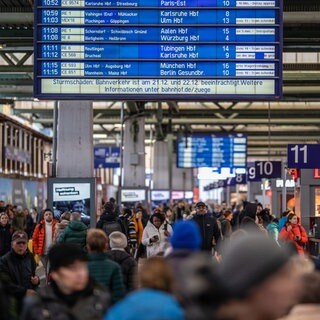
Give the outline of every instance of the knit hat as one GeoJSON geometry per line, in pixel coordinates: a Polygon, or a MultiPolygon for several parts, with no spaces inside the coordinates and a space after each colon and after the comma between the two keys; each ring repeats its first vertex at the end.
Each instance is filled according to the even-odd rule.
{"type": "Polygon", "coordinates": [[[286,247],[279,247],[273,240],[261,235],[254,233],[237,238],[237,241],[231,241],[222,253],[223,259],[221,263],[217,267],[218,278],[222,280],[222,290],[225,294],[227,298],[240,298],[246,296],[250,289],[258,285],[271,276],[277,273],[277,271],[287,263],[293,252],[286,247]]]}
{"type": "Polygon", "coordinates": [[[58,269],[62,267],[66,267],[72,264],[77,261],[87,261],[88,259],[87,255],[82,249],[79,245],[70,243],[60,243],[60,244],[53,245],[49,251],[48,256],[51,270],[53,271],[58,269]]]}
{"type": "Polygon", "coordinates": [[[198,225],[193,221],[189,220],[187,221],[179,221],[174,224],[173,229],[173,234],[170,239],[171,246],[175,249],[188,249],[194,251],[200,249],[202,241],[200,231],[198,225]]]}
{"type": "Polygon", "coordinates": [[[113,231],[109,236],[109,241],[111,249],[115,248],[116,249],[118,248],[123,249],[127,247],[127,238],[122,232],[118,231],[113,231]]]}

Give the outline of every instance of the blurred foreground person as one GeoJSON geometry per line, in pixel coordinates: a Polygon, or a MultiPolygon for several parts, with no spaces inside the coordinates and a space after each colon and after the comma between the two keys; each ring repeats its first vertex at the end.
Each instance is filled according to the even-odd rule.
{"type": "Polygon", "coordinates": [[[40,289],[38,294],[26,299],[24,309],[21,320],[42,320],[46,319],[65,320],[78,320],[82,319],[89,320],[97,320],[102,319],[110,303],[110,296],[106,289],[99,285],[89,278],[89,273],[87,265],[87,256],[77,244],[58,244],[53,246],[50,250],[48,256],[51,269],[51,285],[40,289]]]}
{"type": "Polygon", "coordinates": [[[89,229],[87,236],[87,247],[89,254],[89,260],[88,264],[90,275],[95,280],[99,283],[105,286],[109,291],[111,295],[112,303],[119,301],[125,294],[124,284],[123,284],[121,271],[120,267],[117,263],[113,261],[107,256],[106,251],[108,247],[108,238],[104,231],[100,229],[89,229]]]}
{"type": "Polygon", "coordinates": [[[16,231],[12,237],[12,250],[9,252],[0,259],[0,276],[7,281],[7,287],[10,294],[16,298],[18,304],[17,309],[19,312],[21,307],[23,298],[27,295],[35,293],[34,289],[39,285],[40,281],[39,277],[35,275],[36,265],[33,255],[27,249],[28,239],[26,232],[22,231],[16,231]]]}
{"type": "Polygon", "coordinates": [[[281,318],[281,320],[318,320],[320,317],[320,273],[317,271],[305,274],[302,278],[300,293],[301,294],[298,305],[294,306],[290,313],[287,317],[281,318]]]}
{"type": "Polygon", "coordinates": [[[293,256],[293,251],[286,247],[280,248],[273,240],[266,237],[261,234],[252,234],[239,236],[237,241],[232,241],[223,253],[223,260],[217,267],[217,273],[220,283],[220,288],[222,303],[216,315],[218,320],[274,320],[288,313],[291,307],[297,302],[301,288],[300,278],[305,265],[300,264],[300,261],[307,261],[297,255],[293,256]]]}
{"type": "Polygon", "coordinates": [[[172,295],[173,289],[173,276],[170,267],[164,259],[160,257],[152,257],[143,264],[139,273],[138,283],[141,289],[128,295],[126,298],[114,306],[106,315],[105,320],[176,320],[180,320],[184,319],[183,311],[172,295]]]}

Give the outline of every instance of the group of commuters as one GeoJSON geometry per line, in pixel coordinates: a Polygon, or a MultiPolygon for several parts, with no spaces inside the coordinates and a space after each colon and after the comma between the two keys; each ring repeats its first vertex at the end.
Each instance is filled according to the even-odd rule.
{"type": "Polygon", "coordinates": [[[247,203],[229,209],[226,203],[210,210],[206,203],[200,202],[188,207],[181,201],[173,207],[162,206],[156,207],[150,215],[140,203],[132,208],[119,208],[112,198],[104,206],[103,212],[95,228],[88,228],[83,221],[79,212],[64,212],[58,222],[50,209],[45,209],[40,218],[34,220],[32,231],[27,233],[27,223],[21,220],[20,229],[13,229],[12,225],[15,215],[10,218],[3,203],[0,203],[0,309],[1,319],[41,320],[46,319],[73,320],[113,320],[117,319],[130,320],[200,320],[204,319],[221,320],[271,320],[316,319],[320,313],[320,273],[315,268],[315,264],[309,259],[305,248],[308,240],[307,234],[294,212],[285,212],[279,221],[258,203],[247,203]],[[43,265],[44,275],[39,274],[39,265],[43,265]]]}

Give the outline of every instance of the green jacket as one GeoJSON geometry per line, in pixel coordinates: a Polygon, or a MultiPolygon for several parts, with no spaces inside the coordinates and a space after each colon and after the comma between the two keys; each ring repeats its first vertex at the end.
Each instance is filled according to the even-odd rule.
{"type": "Polygon", "coordinates": [[[58,239],[58,243],[73,243],[78,244],[83,248],[84,248],[86,244],[87,226],[83,223],[80,221],[70,221],[70,222],[60,235],[58,239]]]}
{"type": "Polygon", "coordinates": [[[90,276],[99,283],[103,285],[108,288],[111,295],[112,305],[118,301],[125,296],[125,290],[123,282],[122,277],[121,269],[119,265],[107,257],[106,253],[89,253],[89,260],[88,264],[90,276]]]}

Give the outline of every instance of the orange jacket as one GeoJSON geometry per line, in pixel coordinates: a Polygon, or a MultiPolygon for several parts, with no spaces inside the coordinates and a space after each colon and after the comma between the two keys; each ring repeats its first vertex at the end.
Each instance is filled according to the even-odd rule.
{"type": "MultiPolygon", "coordinates": [[[[43,255],[45,247],[45,234],[46,236],[45,227],[45,221],[43,220],[38,224],[37,224],[34,230],[32,238],[33,242],[33,252],[38,255],[40,256],[43,255]]],[[[55,226],[57,222],[58,221],[54,220],[52,222],[52,240],[54,236],[55,226]]]]}
{"type": "Polygon", "coordinates": [[[136,218],[134,215],[132,220],[133,220],[135,224],[135,228],[137,237],[137,244],[140,244],[142,241],[142,236],[144,228],[143,227],[142,221],[137,219],[136,218]]]}
{"type": "Polygon", "coordinates": [[[297,250],[299,254],[304,254],[305,252],[304,247],[305,245],[308,241],[308,237],[306,231],[303,226],[302,226],[298,224],[292,225],[290,224],[287,223],[281,230],[279,235],[279,239],[283,240],[292,241],[296,246],[297,250]],[[292,228],[289,232],[287,229],[287,227],[290,225],[292,226],[292,228]]]}

